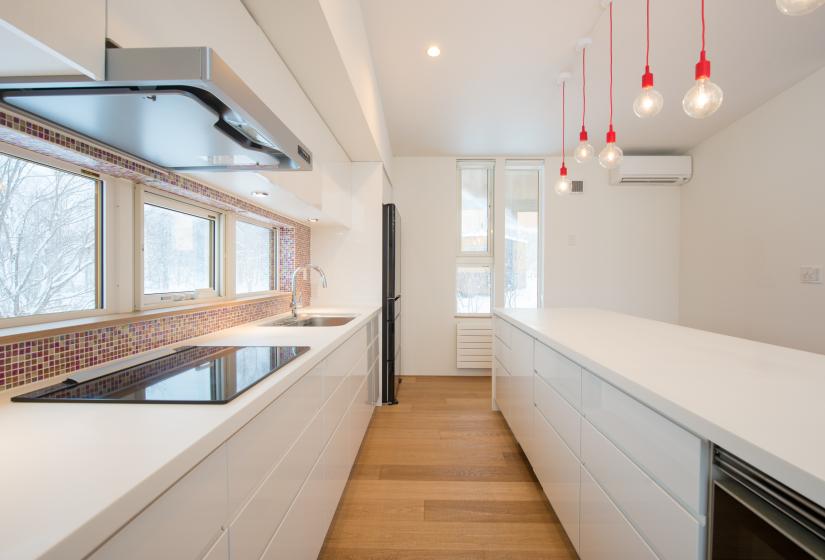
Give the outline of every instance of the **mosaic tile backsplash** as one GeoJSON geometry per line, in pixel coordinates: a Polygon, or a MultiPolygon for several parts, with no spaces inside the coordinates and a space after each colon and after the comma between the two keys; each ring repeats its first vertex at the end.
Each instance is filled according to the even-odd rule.
{"type": "MultiPolygon", "coordinates": [[[[289,295],[280,295],[275,298],[150,319],[137,319],[131,323],[99,328],[81,328],[75,332],[0,345],[0,391],[9,389],[128,356],[212,332],[288,311],[290,300],[289,295]]],[[[310,227],[282,216],[250,202],[180,175],[153,167],[112,150],[92,144],[44,124],[20,116],[0,108],[0,141],[41,154],[57,158],[94,171],[144,184],[222,209],[253,217],[277,227],[279,232],[279,289],[291,290],[291,276],[296,266],[310,263],[310,227]]],[[[304,304],[309,305],[311,296],[309,280],[299,279],[299,287],[304,294],[304,304]]]]}

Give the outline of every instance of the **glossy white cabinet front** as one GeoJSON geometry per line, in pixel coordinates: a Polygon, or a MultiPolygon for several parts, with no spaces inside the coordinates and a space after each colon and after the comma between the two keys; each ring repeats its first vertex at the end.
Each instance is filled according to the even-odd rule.
{"type": "Polygon", "coordinates": [[[610,499],[584,468],[581,469],[581,516],[580,539],[581,544],[579,552],[582,560],[659,560],[654,553],[610,499]]]}
{"type": "Polygon", "coordinates": [[[556,350],[537,340],[518,328],[497,318],[494,374],[496,378],[495,398],[507,422],[526,454],[566,533],[584,560],[617,559],[702,560],[705,556],[706,529],[704,516],[708,475],[705,467],[707,444],[661,415],[589,372],[556,350]],[[531,388],[526,390],[513,370],[534,372],[531,388]],[[532,347],[533,364],[524,357],[532,347]],[[532,422],[524,420],[526,410],[532,414],[532,422]]]}
{"type": "Polygon", "coordinates": [[[320,550],[374,409],[370,388],[376,384],[379,368],[377,317],[374,318],[288,389],[215,451],[106,542],[91,557],[95,559],[130,560],[157,559],[256,560],[262,557],[281,558],[315,558],[320,550]]]}

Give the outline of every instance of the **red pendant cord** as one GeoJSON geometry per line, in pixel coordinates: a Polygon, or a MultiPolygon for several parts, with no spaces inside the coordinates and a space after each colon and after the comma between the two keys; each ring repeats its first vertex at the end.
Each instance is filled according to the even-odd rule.
{"type": "Polygon", "coordinates": [[[615,143],[615,133],[613,129],[613,5],[611,0],[609,7],[609,28],[610,32],[609,37],[610,67],[610,86],[609,84],[610,113],[609,128],[606,139],[607,143],[615,143]]]}
{"type": "Polygon", "coordinates": [[[565,129],[566,125],[565,110],[566,101],[565,103],[565,83],[563,80],[561,85],[562,89],[562,164],[560,172],[562,176],[566,176],[565,155],[565,129]]]}
{"type": "Polygon", "coordinates": [[[610,27],[609,42],[610,64],[610,84],[609,82],[610,93],[609,97],[610,101],[610,118],[609,120],[610,130],[613,126],[613,15],[612,0],[609,7],[609,21],[610,27]]]}
{"type": "Polygon", "coordinates": [[[705,4],[704,0],[701,0],[701,40],[702,44],[699,61],[696,66],[695,77],[697,80],[702,79],[706,79],[710,77],[710,61],[707,60],[706,55],[705,35],[706,33],[705,10],[705,4]]]}
{"type": "Polygon", "coordinates": [[[646,71],[650,72],[649,71],[649,62],[650,40],[650,0],[647,0],[646,9],[646,71]]]}
{"type": "Polygon", "coordinates": [[[701,49],[702,53],[705,53],[705,32],[706,28],[705,17],[705,4],[704,0],[701,0],[701,13],[702,35],[702,47],[701,49]]]}
{"type": "Polygon", "coordinates": [[[582,48],[582,110],[582,131],[585,131],[586,100],[586,48],[582,48]]]}

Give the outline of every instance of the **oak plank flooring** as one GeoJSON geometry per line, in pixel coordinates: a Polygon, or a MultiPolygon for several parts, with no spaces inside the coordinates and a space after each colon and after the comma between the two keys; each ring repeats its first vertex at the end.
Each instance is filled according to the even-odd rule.
{"type": "Polygon", "coordinates": [[[399,390],[400,405],[376,409],[320,555],[323,560],[559,560],[578,558],[501,414],[490,410],[490,377],[404,377],[399,390]]]}

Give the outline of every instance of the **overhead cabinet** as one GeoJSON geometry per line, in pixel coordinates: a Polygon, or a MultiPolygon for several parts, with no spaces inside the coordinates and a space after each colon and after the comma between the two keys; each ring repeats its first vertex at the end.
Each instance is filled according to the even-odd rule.
{"type": "Polygon", "coordinates": [[[0,0],[0,51],[15,55],[0,57],[0,76],[75,76],[80,80],[102,80],[105,76],[106,6],[106,0],[62,0],[58,2],[51,0],[0,0]]]}
{"type": "Polygon", "coordinates": [[[494,320],[494,400],[528,458],[567,535],[583,560],[611,559],[616,557],[661,560],[701,560],[705,558],[708,442],[702,440],[586,369],[570,358],[498,316],[494,320]]]}

